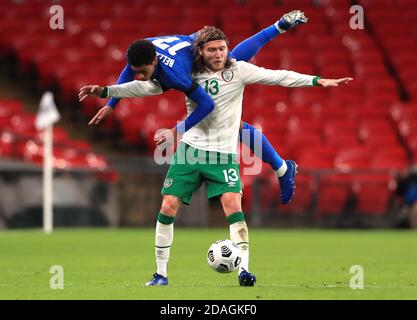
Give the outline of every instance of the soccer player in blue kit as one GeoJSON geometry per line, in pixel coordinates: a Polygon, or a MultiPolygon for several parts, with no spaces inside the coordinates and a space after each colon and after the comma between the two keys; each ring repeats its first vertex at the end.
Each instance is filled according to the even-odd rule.
{"type": "MultiPolygon", "coordinates": [[[[192,81],[191,74],[194,55],[192,48],[195,34],[189,36],[179,35],[149,38],[132,42],[127,51],[127,57],[128,63],[119,76],[117,85],[135,80],[145,81],[150,80],[157,81],[159,86],[165,91],[171,89],[182,91],[192,100],[199,106],[184,120],[175,127],[166,130],[157,136],[157,144],[164,142],[167,138],[178,134],[182,134],[204,119],[215,107],[213,100],[196,82],[192,81]]],[[[295,187],[295,177],[297,170],[297,165],[291,160],[284,161],[278,154],[263,134],[248,123],[242,122],[241,128],[249,131],[250,142],[243,140],[254,153],[271,166],[279,179],[281,204],[286,204],[292,199],[295,187]],[[255,139],[261,139],[256,141],[261,143],[261,154],[255,152],[255,139]]],[[[277,36],[308,20],[300,10],[294,10],[282,16],[276,23],[238,44],[231,52],[231,56],[237,60],[249,61],[266,44],[277,36]]],[[[120,100],[112,97],[108,102],[92,119],[88,124],[95,125],[110,114],[120,100]]],[[[97,86],[85,86],[80,89],[79,97],[81,102],[88,95],[97,95],[97,86]]],[[[100,97],[107,97],[106,86],[104,92],[100,92],[100,97]]]]}

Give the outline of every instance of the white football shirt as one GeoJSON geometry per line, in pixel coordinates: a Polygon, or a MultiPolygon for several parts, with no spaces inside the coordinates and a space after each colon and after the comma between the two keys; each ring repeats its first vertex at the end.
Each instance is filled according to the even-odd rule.
{"type": "MultiPolygon", "coordinates": [[[[312,86],[315,76],[306,75],[286,70],[271,70],[259,67],[243,61],[233,61],[231,68],[216,72],[212,72],[208,70],[201,74],[194,74],[193,79],[201,86],[202,86],[215,102],[215,108],[210,114],[199,123],[187,131],[183,136],[182,141],[197,149],[233,154],[237,154],[237,148],[239,131],[242,112],[242,102],[245,85],[252,84],[277,85],[288,87],[312,86]]],[[[188,115],[195,110],[196,105],[192,100],[187,98],[186,106],[188,115]]]]}

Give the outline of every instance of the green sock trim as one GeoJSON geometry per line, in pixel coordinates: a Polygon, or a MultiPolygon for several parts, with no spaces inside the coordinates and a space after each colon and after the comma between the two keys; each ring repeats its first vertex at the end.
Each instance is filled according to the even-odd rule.
{"type": "Polygon", "coordinates": [[[108,96],[109,90],[107,86],[106,85],[103,89],[102,93],[100,97],[103,98],[107,98],[108,96]]]}
{"type": "Polygon", "coordinates": [[[164,213],[159,212],[158,215],[158,219],[157,217],[158,222],[160,222],[162,224],[168,225],[173,223],[175,219],[175,217],[171,217],[163,214],[164,213]]]}
{"type": "Polygon", "coordinates": [[[313,86],[321,86],[318,84],[318,80],[322,79],[323,78],[319,76],[317,76],[313,78],[313,86]]]}
{"type": "Polygon", "coordinates": [[[226,218],[229,224],[230,225],[236,223],[236,222],[245,221],[244,214],[243,212],[236,212],[230,215],[226,218]]]}

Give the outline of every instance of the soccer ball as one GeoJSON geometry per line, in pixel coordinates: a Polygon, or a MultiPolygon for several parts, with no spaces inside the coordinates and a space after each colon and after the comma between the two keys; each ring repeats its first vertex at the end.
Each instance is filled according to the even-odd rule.
{"type": "Polygon", "coordinates": [[[241,253],[240,248],[236,245],[230,240],[226,239],[222,239],[217,241],[213,243],[208,250],[207,257],[208,264],[216,271],[222,273],[229,273],[235,271],[239,267],[241,260],[241,253]]]}

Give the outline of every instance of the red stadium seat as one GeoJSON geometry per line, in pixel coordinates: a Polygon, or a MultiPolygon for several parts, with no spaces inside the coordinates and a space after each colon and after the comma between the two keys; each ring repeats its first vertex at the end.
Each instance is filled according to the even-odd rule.
{"type": "Polygon", "coordinates": [[[310,133],[315,134],[313,133],[319,134],[321,130],[322,124],[321,120],[316,119],[300,118],[296,116],[290,116],[287,123],[288,132],[292,134],[302,133],[305,134],[310,133]]]}
{"type": "Polygon", "coordinates": [[[342,172],[349,172],[356,169],[368,169],[369,165],[370,151],[368,147],[360,146],[362,147],[344,148],[340,149],[337,154],[335,158],[335,167],[342,172]]]}
{"type": "Polygon", "coordinates": [[[255,10],[259,8],[263,8],[267,7],[274,8],[280,8],[275,5],[277,5],[277,1],[275,0],[247,0],[245,1],[244,1],[246,5],[254,9],[255,10]]]}
{"type": "Polygon", "coordinates": [[[374,169],[393,170],[403,170],[407,168],[408,167],[408,163],[407,158],[405,153],[401,156],[397,154],[387,153],[381,150],[381,151],[375,154],[373,154],[370,163],[370,168],[374,169]]]}
{"type": "Polygon", "coordinates": [[[312,205],[313,197],[313,193],[315,188],[314,177],[309,175],[299,174],[296,181],[296,188],[295,193],[293,199],[290,203],[286,205],[282,205],[278,203],[277,209],[279,213],[288,214],[304,214],[308,213],[312,205]]]}
{"type": "MultiPolygon", "coordinates": [[[[208,2],[210,5],[210,7],[219,8],[228,8],[228,10],[231,10],[231,8],[236,9],[242,6],[243,5],[236,0],[209,0],[208,2]]],[[[207,4],[207,2],[204,2],[204,4],[207,4]]]]}
{"type": "Polygon", "coordinates": [[[83,140],[69,140],[64,142],[65,147],[73,149],[78,151],[85,152],[90,152],[92,149],[91,143],[87,141],[83,140]]]}
{"type": "Polygon", "coordinates": [[[6,130],[3,130],[0,134],[0,156],[5,157],[15,157],[16,155],[16,141],[18,138],[12,133],[6,130]]]}
{"type": "Polygon", "coordinates": [[[417,104],[416,102],[404,103],[400,103],[398,102],[393,105],[390,110],[391,119],[397,122],[404,119],[408,119],[413,118],[417,119],[417,104]]]}
{"type": "Polygon", "coordinates": [[[238,24],[247,22],[248,21],[252,21],[252,12],[249,7],[244,6],[238,7],[238,6],[230,10],[222,10],[218,12],[219,17],[222,22],[229,21],[233,21],[238,24]]]}
{"type": "Polygon", "coordinates": [[[208,26],[216,24],[215,23],[215,21],[208,17],[206,17],[199,20],[191,20],[185,19],[179,22],[176,27],[178,31],[176,31],[180,34],[191,34],[198,31],[199,30],[204,26],[208,26]]]}
{"type": "Polygon", "coordinates": [[[323,132],[325,139],[330,139],[339,136],[344,135],[348,135],[356,136],[357,132],[357,124],[352,120],[348,118],[344,119],[338,120],[332,120],[332,121],[325,119],[326,120],[324,124],[323,125],[323,132]]]}
{"type": "Polygon", "coordinates": [[[347,111],[343,108],[336,106],[323,106],[325,107],[321,107],[318,111],[323,122],[327,122],[329,123],[336,122],[334,121],[340,122],[344,120],[348,117],[347,111]]]}
{"type": "Polygon", "coordinates": [[[23,110],[23,106],[21,101],[12,99],[0,99],[0,117],[10,117],[15,114],[21,113],[23,110]]]}
{"type": "Polygon", "coordinates": [[[356,211],[362,214],[371,215],[380,215],[386,213],[389,200],[392,194],[392,190],[395,185],[390,175],[387,174],[383,175],[354,175],[352,178],[355,185],[354,190],[357,200],[356,211]]]}
{"type": "Polygon", "coordinates": [[[331,65],[338,65],[343,64],[347,62],[349,57],[348,52],[344,50],[340,50],[336,51],[330,51],[324,52],[317,56],[315,60],[319,66],[323,67],[331,65]],[[331,64],[328,63],[331,62],[331,64]]]}
{"type": "Polygon", "coordinates": [[[252,191],[253,181],[254,177],[249,175],[243,175],[242,172],[242,166],[240,166],[241,172],[240,174],[242,183],[242,190],[243,194],[242,201],[242,207],[245,213],[246,212],[251,212],[253,208],[252,206],[253,204],[253,189],[252,191]]]}
{"type": "Polygon", "coordinates": [[[405,137],[405,140],[407,148],[415,155],[417,151],[417,133],[413,133],[405,137]]]}
{"type": "MultiPolygon", "coordinates": [[[[262,49],[252,62],[273,69],[287,69],[309,74],[318,74],[328,77],[352,76],[355,80],[349,85],[336,88],[303,88],[291,89],[278,87],[252,86],[245,89],[244,116],[251,124],[262,127],[267,137],[283,156],[295,159],[300,166],[295,199],[289,206],[278,206],[279,191],[276,176],[267,176],[270,181],[263,186],[261,198],[263,209],[275,208],[283,214],[307,212],[317,200],[318,215],[332,215],[343,212],[350,199],[353,180],[358,213],[377,215],[386,211],[392,193],[390,176],[384,174],[370,177],[369,172],[383,172],[403,170],[412,162],[417,163],[417,104],[417,84],[409,80],[417,77],[416,40],[416,0],[382,1],[361,0],[357,3],[365,7],[367,23],[372,30],[349,30],[349,0],[208,0],[156,0],[103,2],[99,0],[65,2],[65,30],[50,32],[48,8],[50,4],[43,0],[14,2],[0,0],[2,15],[0,23],[0,55],[15,55],[18,63],[18,72],[38,74],[35,86],[48,88],[57,86],[61,101],[75,102],[79,86],[89,83],[105,84],[113,83],[125,64],[125,51],[130,42],[137,38],[161,34],[192,33],[209,24],[224,28],[231,41],[230,48],[249,35],[276,22],[282,14],[295,8],[304,10],[310,22],[273,41],[262,49]],[[344,175],[322,176],[317,182],[314,177],[302,173],[326,174],[335,168],[355,174],[351,178],[344,175]],[[410,98],[412,102],[391,107],[402,98],[410,98]],[[318,199],[313,198],[317,190],[318,199]]],[[[172,90],[159,97],[121,101],[113,116],[105,120],[104,128],[120,131],[122,144],[147,147],[152,154],[154,148],[153,134],[159,128],[172,126],[185,115],[184,94],[174,95],[172,90]]],[[[3,128],[0,141],[0,155],[12,157],[23,156],[38,164],[42,159],[41,147],[35,145],[42,135],[33,126],[34,115],[27,115],[20,102],[0,99],[0,124],[3,128]]],[[[65,130],[55,127],[54,136],[57,147],[55,165],[62,167],[93,168],[104,167],[105,159],[91,153],[91,146],[84,141],[76,142],[70,140],[65,130]]],[[[84,113],[92,117],[102,104],[102,100],[89,99],[81,104],[84,113]]],[[[245,207],[253,200],[247,190],[251,188],[253,180],[245,177],[245,207]]]]}
{"type": "Polygon", "coordinates": [[[293,88],[290,94],[290,102],[296,106],[309,106],[313,104],[314,103],[322,101],[326,99],[326,92],[321,88],[293,88]]]}
{"type": "MultiPolygon", "coordinates": [[[[55,126],[53,128],[53,138],[54,144],[64,144],[69,141],[69,136],[67,130],[61,127],[55,126]]],[[[36,140],[43,141],[44,135],[44,131],[40,131],[42,132],[38,132],[36,136],[33,138],[36,140]]]]}
{"type": "Polygon", "coordinates": [[[337,152],[337,148],[330,146],[319,145],[315,146],[306,147],[298,152],[294,157],[297,162],[303,170],[331,169],[335,168],[334,167],[334,159],[337,152]]]}
{"type": "Polygon", "coordinates": [[[328,146],[334,147],[340,150],[346,148],[357,148],[361,146],[361,145],[356,134],[347,133],[345,134],[339,134],[334,136],[328,137],[325,140],[325,144],[328,146]]]}
{"type": "Polygon", "coordinates": [[[280,63],[279,57],[275,51],[271,50],[266,50],[258,53],[250,62],[257,65],[268,69],[272,69],[274,70],[279,69],[280,63]]]}
{"type": "Polygon", "coordinates": [[[384,118],[382,119],[371,119],[363,119],[359,127],[359,138],[365,141],[368,139],[372,139],[373,135],[374,136],[382,137],[380,136],[389,137],[395,137],[394,128],[392,124],[389,120],[384,118]]]}
{"type": "MultiPolygon", "coordinates": [[[[71,147],[64,147],[56,144],[53,151],[53,164],[55,168],[64,169],[71,169],[69,168],[82,169],[104,170],[108,167],[107,160],[103,156],[99,156],[93,153],[87,153],[71,147]]],[[[23,157],[25,160],[39,165],[43,163],[43,146],[31,140],[24,144],[23,157]]]]}
{"type": "Polygon", "coordinates": [[[229,19],[222,21],[222,29],[225,33],[227,35],[240,36],[247,37],[251,36],[254,32],[253,24],[251,20],[240,19],[236,20],[227,20],[229,19]]]}
{"type": "Polygon", "coordinates": [[[404,151],[403,147],[402,146],[399,142],[396,136],[392,135],[384,135],[380,136],[374,135],[370,135],[364,142],[364,144],[373,150],[378,150],[395,148],[399,148],[399,149],[404,151]]]}
{"type": "Polygon", "coordinates": [[[300,132],[298,133],[289,133],[288,136],[292,138],[288,140],[287,145],[287,146],[291,148],[292,152],[292,154],[297,155],[303,150],[308,147],[317,147],[322,145],[322,139],[319,133],[314,134],[313,132],[300,132]]]}
{"type": "Polygon", "coordinates": [[[409,135],[414,133],[415,132],[414,130],[417,126],[417,119],[409,118],[411,119],[406,119],[399,121],[397,125],[400,135],[406,138],[409,135]]]}
{"type": "Polygon", "coordinates": [[[265,7],[258,7],[255,13],[254,12],[255,17],[254,17],[257,28],[264,28],[276,22],[285,12],[281,7],[269,6],[265,7]]]}
{"type": "Polygon", "coordinates": [[[35,121],[36,115],[32,114],[24,113],[20,113],[22,114],[17,114],[13,115],[10,119],[10,127],[13,131],[14,132],[27,137],[32,137],[36,135],[37,131],[35,127],[35,121]]]}
{"type": "Polygon", "coordinates": [[[180,16],[181,12],[181,8],[178,6],[162,4],[154,4],[156,5],[151,5],[146,7],[145,10],[147,18],[156,22],[166,21],[168,20],[172,21],[176,21],[179,16],[180,16]]]}
{"type": "MultiPolygon", "coordinates": [[[[287,115],[295,120],[298,120],[302,122],[306,122],[309,120],[320,120],[320,116],[319,115],[316,107],[312,107],[309,105],[294,105],[289,102],[285,104],[285,111],[287,115]]],[[[293,94],[293,91],[291,91],[291,94],[293,94]]]]}
{"type": "Polygon", "coordinates": [[[125,119],[121,122],[122,140],[125,144],[130,145],[136,145],[141,143],[143,139],[142,133],[142,129],[148,130],[152,131],[157,129],[157,125],[156,122],[153,122],[154,125],[151,129],[150,126],[149,119],[151,119],[150,116],[136,115],[137,116],[132,116],[125,119]],[[146,128],[144,128],[145,122],[146,124],[146,128]]]}
{"type": "Polygon", "coordinates": [[[362,120],[363,121],[367,121],[371,119],[385,120],[389,118],[389,107],[387,108],[383,108],[382,106],[376,107],[366,106],[362,105],[354,106],[350,107],[348,111],[352,119],[354,119],[358,122],[362,120]]]}
{"type": "Polygon", "coordinates": [[[346,175],[331,175],[329,176],[324,176],[320,178],[318,188],[319,192],[319,196],[317,208],[317,215],[321,216],[330,215],[338,215],[342,213],[345,208],[347,204],[348,198],[351,191],[351,183],[350,176],[346,175]]]}

